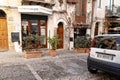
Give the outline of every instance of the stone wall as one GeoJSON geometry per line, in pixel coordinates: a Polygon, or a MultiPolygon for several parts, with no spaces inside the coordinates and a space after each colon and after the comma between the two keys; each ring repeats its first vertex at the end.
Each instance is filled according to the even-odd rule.
{"type": "MultiPolygon", "coordinates": [[[[11,32],[19,32],[19,34],[21,34],[21,20],[20,13],[18,13],[18,8],[17,8],[20,4],[21,6],[21,1],[19,0],[13,0],[15,1],[11,0],[9,1],[7,0],[2,0],[0,3],[1,7],[0,5],[0,9],[4,11],[6,14],[7,23],[8,33],[8,39],[9,51],[19,51],[20,53],[21,49],[21,46],[20,48],[21,44],[22,43],[18,44],[18,42],[14,42],[14,44],[11,40],[11,32]]],[[[20,36],[20,43],[21,41],[21,35],[18,36],[20,36]]]]}
{"type": "MultiPolygon", "coordinates": [[[[101,34],[102,33],[104,29],[105,15],[105,8],[106,6],[110,7],[110,2],[109,1],[111,0],[101,0],[102,2],[101,3],[101,7],[98,7],[99,3],[99,0],[95,0],[94,12],[92,26],[91,24],[92,27],[91,32],[91,36],[94,37],[95,27],[96,22],[97,22],[101,23],[99,25],[98,34],[101,34]]],[[[90,14],[86,16],[88,16],[87,21],[89,23],[91,23],[91,18],[92,12],[91,14],[92,10],[92,1],[94,0],[90,0],[87,4],[88,8],[87,6],[87,14],[90,14]]],[[[118,0],[114,0],[114,4],[115,6],[119,6],[120,5],[120,1],[118,0]]],[[[112,3],[111,4],[112,6],[112,3]]]]}
{"type": "MultiPolygon", "coordinates": [[[[64,44],[63,48],[66,49],[72,49],[73,47],[73,42],[69,43],[69,38],[66,37],[66,34],[68,37],[67,33],[68,34],[70,33],[66,31],[66,27],[69,27],[67,26],[71,27],[69,26],[68,21],[68,17],[70,17],[73,22],[74,18],[73,20],[74,13],[72,16],[71,13],[74,12],[75,14],[75,5],[73,4],[68,4],[67,5],[66,0],[63,0],[63,4],[61,6],[60,3],[57,1],[59,0],[55,0],[55,5],[53,7],[53,14],[48,17],[48,36],[52,36],[57,33],[56,32],[56,31],[58,27],[58,23],[61,22],[63,23],[64,33],[64,44]]],[[[74,35],[73,31],[71,31],[70,36],[71,37],[75,38],[74,37],[74,35]]],[[[49,43],[48,46],[49,48],[49,43]]]]}

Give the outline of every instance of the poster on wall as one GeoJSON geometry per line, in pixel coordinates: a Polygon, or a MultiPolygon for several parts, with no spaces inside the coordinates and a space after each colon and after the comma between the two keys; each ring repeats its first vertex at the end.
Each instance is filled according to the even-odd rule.
{"type": "Polygon", "coordinates": [[[41,31],[41,35],[44,35],[45,37],[45,29],[42,28],[41,31]]]}
{"type": "Polygon", "coordinates": [[[19,37],[19,32],[12,32],[11,35],[12,42],[16,42],[20,40],[19,37]]]}

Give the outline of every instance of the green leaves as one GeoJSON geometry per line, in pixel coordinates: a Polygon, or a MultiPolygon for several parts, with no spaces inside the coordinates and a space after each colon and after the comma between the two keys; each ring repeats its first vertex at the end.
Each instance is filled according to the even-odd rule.
{"type": "Polygon", "coordinates": [[[91,38],[87,35],[83,36],[77,36],[75,39],[75,46],[73,47],[78,48],[89,48],[91,42],[91,38]]]}
{"type": "Polygon", "coordinates": [[[32,34],[29,35],[24,37],[23,36],[22,41],[23,49],[27,51],[34,49],[36,49],[36,50],[41,47],[41,46],[44,42],[45,36],[41,36],[37,34],[36,35],[32,34]]]}
{"type": "Polygon", "coordinates": [[[49,44],[50,44],[52,49],[55,50],[56,50],[57,46],[60,42],[60,40],[57,35],[54,35],[51,39],[49,36],[48,40],[49,44]]]}

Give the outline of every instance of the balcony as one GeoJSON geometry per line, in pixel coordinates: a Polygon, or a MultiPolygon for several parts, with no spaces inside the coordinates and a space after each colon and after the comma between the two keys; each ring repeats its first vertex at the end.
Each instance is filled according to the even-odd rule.
{"type": "Polygon", "coordinates": [[[31,2],[36,2],[47,3],[51,3],[55,0],[21,0],[24,2],[28,2],[26,1],[31,2]]]}
{"type": "Polygon", "coordinates": [[[44,7],[51,8],[52,8],[53,5],[54,7],[54,0],[22,0],[22,5],[40,5],[44,7]]]}
{"type": "Polygon", "coordinates": [[[106,14],[106,17],[111,18],[119,18],[120,16],[120,6],[114,6],[114,4],[111,8],[107,6],[106,7],[106,12],[105,10],[106,14]]]}

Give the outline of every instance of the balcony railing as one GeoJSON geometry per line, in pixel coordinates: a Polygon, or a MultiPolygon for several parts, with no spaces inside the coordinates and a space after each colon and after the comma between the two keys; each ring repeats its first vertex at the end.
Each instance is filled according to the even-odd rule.
{"type": "Polygon", "coordinates": [[[52,7],[54,4],[54,0],[22,0],[22,5],[39,5],[44,6],[48,8],[52,8],[52,7]]]}
{"type": "Polygon", "coordinates": [[[109,17],[117,17],[115,18],[120,17],[120,6],[114,6],[114,5],[111,7],[106,6],[106,16],[109,17]]]}

